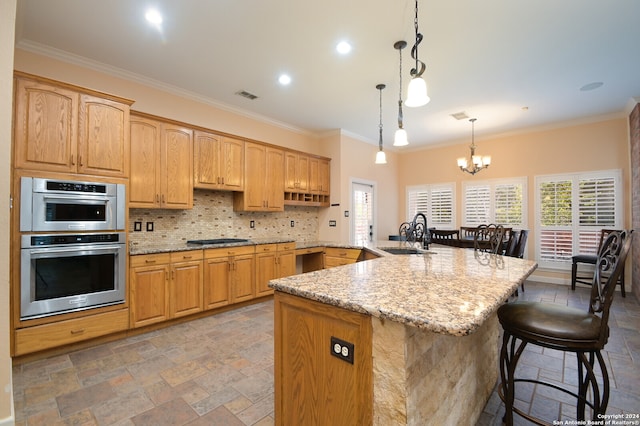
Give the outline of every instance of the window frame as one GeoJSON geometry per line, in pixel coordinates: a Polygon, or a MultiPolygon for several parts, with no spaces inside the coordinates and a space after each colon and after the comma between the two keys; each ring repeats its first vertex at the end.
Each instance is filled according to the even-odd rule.
{"type": "Polygon", "coordinates": [[[500,225],[517,229],[529,229],[528,212],[528,180],[526,176],[508,178],[492,179],[477,181],[462,181],[462,214],[461,221],[464,227],[473,227],[481,224],[498,223],[496,219],[497,188],[510,185],[515,186],[519,186],[521,190],[521,219],[520,223],[499,223],[500,225]],[[469,220],[470,216],[466,210],[470,202],[467,196],[469,188],[480,188],[488,190],[488,205],[484,206],[485,214],[479,215],[477,220],[469,220]]]}
{"type": "MultiPolygon", "coordinates": [[[[622,229],[624,222],[624,199],[622,175],[622,169],[605,170],[534,176],[535,196],[535,204],[534,211],[536,227],[535,238],[536,245],[535,254],[535,259],[541,269],[558,270],[566,270],[570,268],[572,262],[571,257],[579,253],[584,254],[596,254],[601,229],[622,229]],[[592,225],[585,225],[580,223],[581,213],[580,197],[582,193],[580,183],[589,180],[606,180],[610,178],[613,182],[613,205],[614,213],[613,224],[605,224],[599,223],[592,225]],[[570,225],[542,225],[543,218],[541,192],[543,183],[571,182],[570,198],[571,204],[570,225]],[[543,254],[542,245],[542,238],[545,231],[551,232],[560,231],[571,232],[571,241],[563,243],[566,247],[566,254],[562,254],[561,250],[555,249],[550,253],[543,254]],[[556,254],[554,259],[549,258],[553,253],[560,251],[560,254],[556,254]],[[570,245],[572,253],[567,253],[570,245]]],[[[605,197],[603,203],[607,201],[605,197]]]]}
{"type": "Polygon", "coordinates": [[[450,183],[429,184],[415,185],[407,186],[405,191],[406,197],[406,211],[407,221],[412,221],[417,212],[412,211],[411,200],[413,193],[427,193],[427,211],[423,212],[427,218],[427,225],[429,228],[448,229],[457,229],[456,224],[456,187],[455,182],[448,182],[450,183]],[[449,223],[434,220],[433,205],[432,201],[434,192],[438,191],[450,191],[451,207],[451,219],[449,223]]]}

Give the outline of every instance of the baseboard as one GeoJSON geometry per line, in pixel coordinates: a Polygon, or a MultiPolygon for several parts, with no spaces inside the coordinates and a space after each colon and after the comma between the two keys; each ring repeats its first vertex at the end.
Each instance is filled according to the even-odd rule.
{"type": "Polygon", "coordinates": [[[0,426],[15,426],[15,418],[12,416],[9,417],[4,419],[0,419],[0,426]]]}

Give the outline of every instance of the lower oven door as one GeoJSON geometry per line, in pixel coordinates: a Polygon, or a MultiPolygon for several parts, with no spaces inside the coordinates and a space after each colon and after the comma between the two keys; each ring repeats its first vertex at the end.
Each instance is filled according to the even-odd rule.
{"type": "Polygon", "coordinates": [[[85,244],[69,245],[41,248],[22,248],[21,253],[21,319],[25,320],[121,303],[125,302],[125,265],[126,257],[125,244],[85,244]]]}

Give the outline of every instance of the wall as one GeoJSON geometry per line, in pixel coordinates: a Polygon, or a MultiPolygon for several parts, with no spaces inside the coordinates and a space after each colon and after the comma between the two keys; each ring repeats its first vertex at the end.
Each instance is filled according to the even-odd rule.
{"type": "MultiPolygon", "coordinates": [[[[632,191],[632,226],[635,234],[632,245],[632,253],[635,253],[636,260],[640,251],[640,221],[640,103],[636,103],[629,117],[629,128],[631,151],[630,160],[632,176],[631,179],[632,191]]],[[[637,300],[640,301],[640,262],[632,262],[632,272],[631,288],[637,300]]]]}
{"type": "MultiPolygon", "coordinates": [[[[526,177],[528,189],[528,215],[530,234],[527,246],[526,257],[533,259],[535,253],[534,176],[541,175],[612,169],[623,169],[624,221],[626,228],[631,222],[631,209],[629,201],[630,185],[628,131],[627,121],[624,117],[602,117],[589,122],[579,123],[559,128],[537,129],[507,136],[487,138],[476,137],[477,153],[492,156],[491,167],[473,176],[457,169],[456,158],[469,155],[469,140],[454,144],[421,151],[401,152],[399,160],[403,167],[399,170],[400,212],[404,218],[406,207],[406,186],[433,183],[456,182],[457,227],[462,225],[462,182],[514,177],[526,177]]],[[[538,279],[549,276],[552,281],[559,276],[564,283],[568,278],[567,274],[548,273],[538,270],[535,274],[538,279]]]]}
{"type": "Polygon", "coordinates": [[[12,365],[9,353],[10,342],[9,331],[10,327],[9,310],[9,214],[11,150],[11,135],[13,76],[13,51],[17,0],[0,0],[0,236],[0,290],[0,425],[14,425],[12,378],[11,371],[12,365]]]}

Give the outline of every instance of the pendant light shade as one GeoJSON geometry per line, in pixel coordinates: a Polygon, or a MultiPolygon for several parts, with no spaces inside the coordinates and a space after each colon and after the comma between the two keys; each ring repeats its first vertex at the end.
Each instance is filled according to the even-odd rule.
{"type": "Polygon", "coordinates": [[[382,90],[387,86],[384,84],[378,84],[375,88],[379,90],[379,150],[376,155],[375,164],[385,164],[387,163],[386,159],[386,155],[383,150],[383,139],[382,135],[383,131],[382,116],[382,90]]]}
{"type": "Polygon", "coordinates": [[[415,15],[414,19],[415,39],[415,43],[411,50],[411,55],[414,60],[415,58],[415,68],[411,69],[410,74],[412,77],[408,87],[407,98],[404,104],[408,107],[419,107],[427,104],[430,100],[430,99],[427,93],[427,85],[422,76],[426,68],[426,64],[418,59],[418,47],[423,39],[423,35],[419,32],[418,23],[418,0],[415,0],[415,15]]]}
{"type": "Polygon", "coordinates": [[[406,130],[402,128],[400,128],[396,130],[394,137],[394,146],[404,146],[408,145],[408,139],[406,130]]]}
{"type": "Polygon", "coordinates": [[[419,107],[427,104],[430,100],[427,91],[427,86],[425,80],[421,77],[414,77],[410,82],[408,87],[408,91],[407,98],[404,104],[409,107],[419,107]]]}

